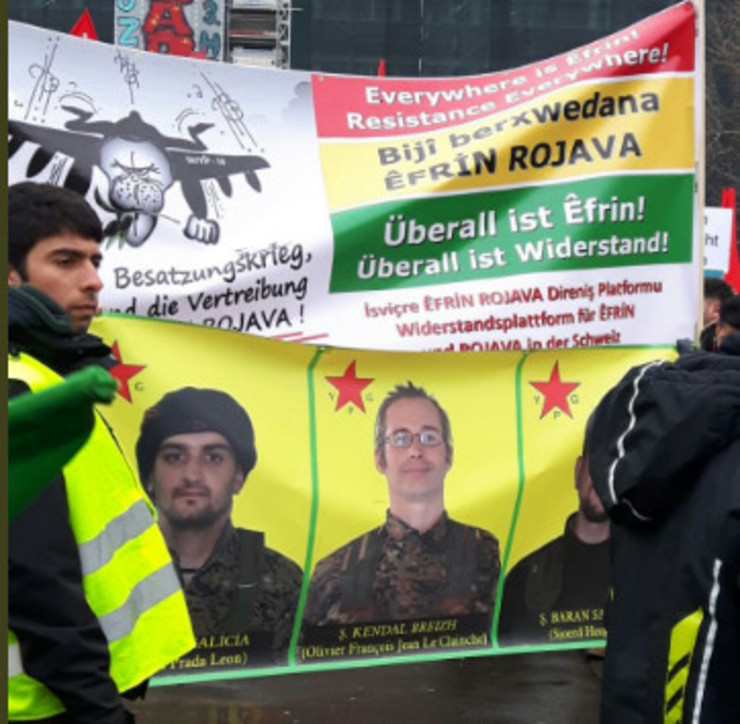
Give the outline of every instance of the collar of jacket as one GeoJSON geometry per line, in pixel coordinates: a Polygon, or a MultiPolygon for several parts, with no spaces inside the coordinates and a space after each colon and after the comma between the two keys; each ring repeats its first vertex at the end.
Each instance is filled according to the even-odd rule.
{"type": "Polygon", "coordinates": [[[117,363],[110,349],[100,338],[90,334],[74,334],[70,329],[69,319],[62,308],[42,292],[30,285],[8,288],[9,351],[13,354],[26,352],[63,376],[89,365],[97,365],[109,369],[117,363]]]}
{"type": "Polygon", "coordinates": [[[740,332],[735,332],[728,335],[723,339],[719,349],[720,353],[738,356],[740,356],[740,332]]]}

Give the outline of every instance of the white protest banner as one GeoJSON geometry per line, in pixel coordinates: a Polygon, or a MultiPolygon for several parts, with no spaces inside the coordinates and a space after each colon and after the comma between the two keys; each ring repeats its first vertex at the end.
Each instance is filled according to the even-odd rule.
{"type": "Polygon", "coordinates": [[[448,349],[568,349],[607,345],[671,343],[694,334],[701,276],[701,220],[695,182],[700,84],[696,58],[696,17],[693,5],[685,1],[608,37],[553,58],[513,70],[461,78],[371,78],[245,68],[94,44],[13,23],[9,27],[10,180],[48,180],[80,190],[122,233],[106,248],[104,304],[110,310],[202,324],[267,336],[341,346],[409,350],[448,349]]]}
{"type": "Polygon", "coordinates": [[[734,209],[719,207],[705,207],[704,212],[705,223],[704,264],[704,271],[706,275],[723,276],[728,272],[730,255],[730,247],[732,236],[732,224],[734,209]]]}

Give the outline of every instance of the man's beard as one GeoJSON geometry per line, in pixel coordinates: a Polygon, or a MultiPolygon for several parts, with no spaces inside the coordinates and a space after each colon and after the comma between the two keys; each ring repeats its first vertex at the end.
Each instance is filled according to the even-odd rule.
{"type": "Polygon", "coordinates": [[[609,518],[608,514],[604,508],[595,506],[584,500],[581,504],[581,511],[586,520],[592,523],[601,523],[607,521],[609,518]]]}
{"type": "Polygon", "coordinates": [[[196,513],[188,514],[184,514],[176,510],[161,510],[160,512],[168,521],[171,527],[176,530],[203,530],[210,527],[222,516],[224,512],[228,512],[230,506],[220,510],[211,505],[206,508],[196,513]]]}

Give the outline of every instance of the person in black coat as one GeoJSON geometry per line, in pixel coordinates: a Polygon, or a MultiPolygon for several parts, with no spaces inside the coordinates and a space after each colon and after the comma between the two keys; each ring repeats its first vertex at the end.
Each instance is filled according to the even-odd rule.
{"type": "Polygon", "coordinates": [[[632,369],[602,400],[594,412],[594,429],[589,445],[592,479],[612,521],[612,568],[613,598],[606,617],[608,642],[603,675],[602,724],[640,724],[659,721],[690,721],[705,724],[735,723],[740,709],[740,576],[740,333],[734,332],[722,336],[717,353],[690,352],[673,363],[655,362],[632,369]]]}

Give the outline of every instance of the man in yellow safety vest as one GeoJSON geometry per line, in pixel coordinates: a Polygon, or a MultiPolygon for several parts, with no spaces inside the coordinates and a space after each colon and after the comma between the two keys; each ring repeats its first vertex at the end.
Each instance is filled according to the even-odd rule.
{"type": "MultiPolygon", "coordinates": [[[[8,704],[10,721],[68,724],[118,724],[134,721],[121,696],[142,693],[150,676],[191,649],[194,642],[183,593],[149,501],[102,417],[97,413],[91,436],[78,454],[62,468],[49,486],[9,524],[9,607],[8,704]]],[[[106,344],[86,331],[98,308],[100,249],[103,232],[100,220],[84,199],[71,191],[46,184],[23,182],[9,187],[9,396],[37,391],[58,383],[64,376],[90,365],[111,366],[113,359],[106,344]]]]}

